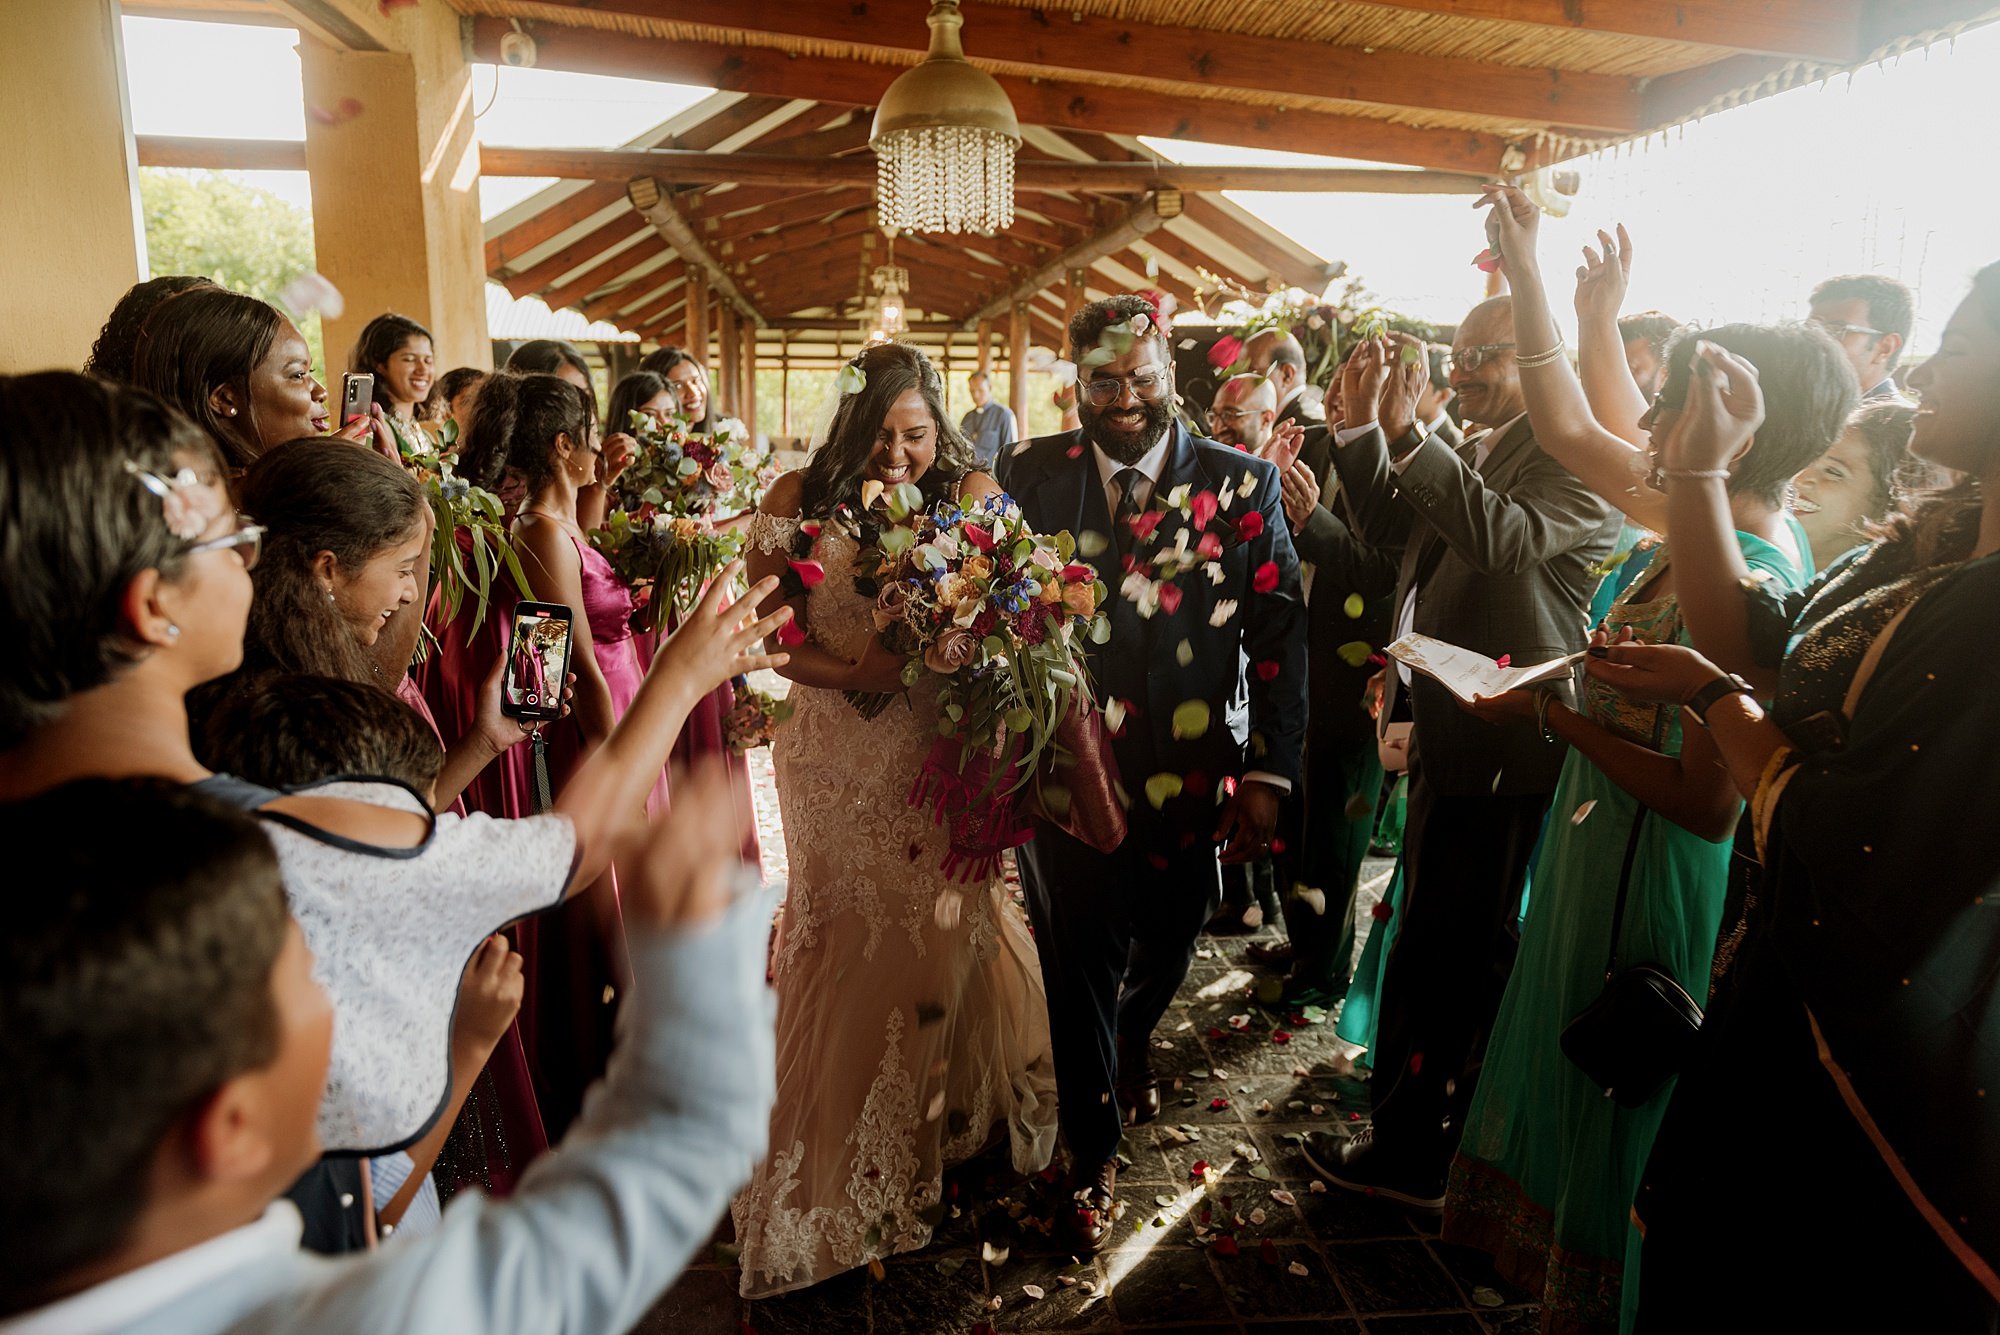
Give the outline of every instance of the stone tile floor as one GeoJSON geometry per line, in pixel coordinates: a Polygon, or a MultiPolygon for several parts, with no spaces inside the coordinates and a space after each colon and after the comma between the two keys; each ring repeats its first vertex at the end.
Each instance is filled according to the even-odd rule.
{"type": "MultiPolygon", "coordinates": [[[[1118,1195],[1125,1209],[1114,1244],[1098,1257],[1078,1259],[1061,1250],[1033,1225],[1051,1187],[1010,1173],[1002,1156],[967,1165],[947,1180],[955,1212],[927,1250],[887,1260],[879,1280],[865,1268],[780,1299],[750,1302],[739,1299],[727,1228],[637,1328],[646,1335],[994,1335],[1004,1332],[1226,1331],[1239,1335],[1494,1335],[1538,1330],[1539,1316],[1529,1297],[1498,1279],[1483,1255],[1439,1242],[1435,1220],[1336,1189],[1318,1191],[1296,1143],[1308,1129],[1363,1125],[1368,1096],[1329,1020],[1305,1023],[1254,1003],[1258,972],[1242,960],[1247,943],[1277,936],[1269,927],[1257,935],[1203,939],[1189,978],[1157,1035],[1154,1063],[1167,1089],[1161,1120],[1128,1133],[1118,1195]],[[1198,1161],[1208,1166],[1201,1182],[1191,1172],[1198,1161]]],[[[751,756],[768,870],[782,876],[782,848],[766,751],[751,756]]],[[[1387,879],[1388,862],[1365,868],[1362,922],[1387,879]]]]}

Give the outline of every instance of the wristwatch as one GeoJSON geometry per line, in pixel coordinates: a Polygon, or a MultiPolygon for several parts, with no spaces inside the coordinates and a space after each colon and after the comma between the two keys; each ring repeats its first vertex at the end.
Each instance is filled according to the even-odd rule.
{"type": "Polygon", "coordinates": [[[1683,701],[1683,705],[1703,726],[1707,726],[1706,714],[1715,703],[1729,695],[1742,694],[1755,698],[1755,689],[1739,675],[1725,673],[1717,676],[1693,692],[1683,701]]]}

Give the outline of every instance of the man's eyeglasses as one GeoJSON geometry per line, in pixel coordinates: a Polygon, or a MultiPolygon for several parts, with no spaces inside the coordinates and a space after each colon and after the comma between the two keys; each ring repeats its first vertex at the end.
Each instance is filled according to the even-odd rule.
{"type": "Polygon", "coordinates": [[[1262,411],[1245,408],[1229,407],[1231,408],[1215,408],[1210,410],[1210,417],[1236,425],[1260,416],[1262,411]]]}
{"type": "Polygon", "coordinates": [[[1885,335],[1886,331],[1867,326],[1827,320],[1812,320],[1837,341],[1844,341],[1849,335],[1860,334],[1875,338],[1879,338],[1885,335]]]}
{"type": "Polygon", "coordinates": [[[1468,346],[1462,349],[1453,348],[1445,356],[1445,367],[1447,375],[1454,367],[1474,374],[1481,366],[1498,359],[1501,353],[1515,349],[1513,341],[1468,346]]]}
{"type": "Polygon", "coordinates": [[[235,549],[242,560],[246,570],[254,568],[261,553],[261,543],[266,530],[262,525],[251,524],[242,526],[228,534],[193,544],[187,550],[187,555],[191,556],[205,552],[235,549]]]}
{"type": "Polygon", "coordinates": [[[1080,386],[1082,397],[1095,407],[1107,407],[1118,401],[1128,386],[1138,401],[1149,403],[1161,401],[1170,395],[1171,387],[1170,377],[1163,373],[1144,373],[1128,377],[1107,376],[1090,380],[1080,386]]]}

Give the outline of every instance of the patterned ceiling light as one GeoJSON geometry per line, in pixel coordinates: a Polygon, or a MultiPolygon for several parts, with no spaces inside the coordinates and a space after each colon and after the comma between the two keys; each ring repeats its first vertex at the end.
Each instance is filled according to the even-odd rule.
{"type": "Polygon", "coordinates": [[[936,0],[927,19],[932,37],[926,60],[897,78],[879,101],[870,142],[878,158],[878,208],[881,225],[914,232],[991,232],[1006,228],[1014,219],[1014,160],[1021,138],[1018,120],[1006,95],[994,79],[965,60],[958,33],[963,23],[957,0],[936,0]]]}

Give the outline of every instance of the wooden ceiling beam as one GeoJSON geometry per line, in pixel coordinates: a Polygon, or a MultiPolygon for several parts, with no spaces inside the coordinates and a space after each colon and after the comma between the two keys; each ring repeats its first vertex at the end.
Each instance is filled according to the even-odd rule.
{"type": "MultiPolygon", "coordinates": [[[[1557,122],[1628,134],[1643,129],[1634,80],[1617,76],[1432,56],[1378,46],[1369,48],[1202,29],[1141,24],[1083,13],[994,6],[980,9],[963,28],[964,48],[975,63],[1036,67],[1052,76],[1087,82],[1100,75],[1163,79],[1208,88],[1472,114],[1534,124],[1557,122]]],[[[721,30],[715,37],[744,30],[920,56],[928,45],[925,27],[865,4],[829,4],[822,0],[759,0],[752,11],[737,0],[556,0],[578,10],[619,13],[721,30]]]]}
{"type": "Polygon", "coordinates": [[[1850,64],[1866,56],[1861,46],[1862,0],[1401,0],[1355,0],[1373,7],[1470,19],[1481,19],[1711,46],[1727,50],[1850,64]]]}
{"type": "Polygon", "coordinates": [[[795,181],[788,185],[739,185],[727,190],[712,190],[705,188],[715,182],[696,183],[693,188],[677,191],[674,202],[690,220],[718,219],[749,209],[778,204],[802,197],[801,186],[795,181]]]}
{"type": "Polygon", "coordinates": [[[615,318],[618,312],[631,310],[635,303],[659,293],[663,289],[684,280],[686,272],[685,263],[677,256],[658,267],[621,283],[595,296],[591,296],[576,307],[589,319],[615,318]]]}
{"type": "MultiPolygon", "coordinates": [[[[1156,91],[1106,87],[1079,80],[1022,78],[1006,74],[998,79],[1022,122],[1316,153],[1476,173],[1495,170],[1506,145],[1498,138],[1473,132],[1417,129],[1383,120],[1204,98],[1164,98],[1156,91]]],[[[605,74],[855,105],[875,103],[903,67],[860,60],[801,56],[776,48],[644,38],[607,30],[564,27],[545,22],[534,25],[538,68],[605,74]]],[[[480,18],[472,21],[473,58],[498,64],[500,39],[513,28],[508,19],[480,18]]],[[[756,21],[757,10],[742,10],[742,20],[756,21]]]]}
{"type": "Polygon", "coordinates": [[[598,257],[619,243],[649,229],[646,220],[635,213],[628,212],[597,228],[543,260],[517,273],[500,279],[511,295],[518,299],[541,291],[566,274],[598,257]]]}
{"type": "Polygon", "coordinates": [[[724,238],[715,243],[714,249],[719,260],[736,266],[739,273],[748,262],[762,256],[842,242],[877,231],[872,209],[859,209],[828,221],[794,225],[741,238],[724,238]]]}
{"type": "MultiPolygon", "coordinates": [[[[1164,187],[1206,192],[1236,190],[1327,193],[1331,192],[1475,194],[1489,176],[1475,173],[1392,169],[1202,165],[1157,160],[1124,162],[1020,162],[1016,168],[1016,188],[1020,192],[1093,190],[1116,194],[1145,194],[1164,187]]],[[[482,172],[494,176],[543,176],[610,181],[649,176],[666,184],[703,185],[732,181],[749,186],[781,186],[789,180],[794,195],[802,181],[812,187],[873,185],[877,173],[872,154],[828,159],[636,149],[482,147],[482,172]]],[[[1021,204],[1040,213],[1037,198],[1021,204]]],[[[1078,209],[1062,209],[1064,216],[1077,216],[1078,209]]]]}
{"type": "Polygon", "coordinates": [[[722,218],[688,214],[703,236],[722,244],[751,237],[771,229],[824,221],[852,210],[872,207],[873,194],[856,189],[814,192],[806,195],[794,195],[788,200],[759,206],[750,211],[722,218]]]}
{"type": "Polygon", "coordinates": [[[1167,229],[1162,229],[1148,238],[1148,244],[1157,251],[1176,260],[1191,269],[1205,268],[1221,277],[1235,281],[1251,291],[1261,291],[1265,286],[1264,276],[1243,274],[1226,265],[1216,256],[1206,253],[1167,229]]]}
{"type": "MultiPolygon", "coordinates": [[[[798,255],[771,257],[744,270],[743,281],[768,297],[785,301],[788,311],[814,303],[794,299],[793,288],[806,284],[828,282],[835,284],[839,300],[859,296],[869,271],[882,260],[878,251],[865,261],[860,251],[829,257],[798,255]]],[[[987,269],[997,276],[1008,272],[999,266],[972,267],[967,263],[949,264],[924,258],[899,258],[899,262],[910,272],[913,280],[969,288],[987,269]]]]}
{"type": "Polygon", "coordinates": [[[985,301],[967,319],[964,328],[971,333],[979,321],[997,318],[1006,314],[1016,303],[1032,299],[1039,292],[1066,278],[1071,269],[1088,268],[1098,259],[1124,249],[1138,239],[1161,231],[1168,218],[1179,215],[1182,201],[1178,195],[1160,193],[1138,202],[1124,217],[1101,232],[1068,249],[1007,289],[985,301]]]}
{"type": "MultiPolygon", "coordinates": [[[[672,251],[664,239],[655,233],[628,250],[594,267],[570,282],[542,293],[542,299],[553,309],[574,305],[605,289],[640,265],[672,251]]],[[[678,261],[669,260],[666,264],[630,281],[645,282],[654,273],[678,272],[678,261]]],[[[619,283],[621,290],[629,283],[619,283]]]]}
{"type": "Polygon", "coordinates": [[[696,266],[706,274],[711,289],[754,325],[762,324],[762,315],[741,292],[731,276],[715,258],[671,201],[665,189],[657,181],[640,177],[628,183],[628,195],[634,208],[645,215],[686,264],[696,266]]]}
{"type": "MultiPolygon", "coordinates": [[[[1179,305],[1178,311],[1193,309],[1197,299],[1192,289],[1160,265],[1155,264],[1156,273],[1149,275],[1146,271],[1147,258],[1134,250],[1128,249],[1105,257],[1105,259],[1137,274],[1147,284],[1174,296],[1179,305]]],[[[1108,280],[1109,276],[1099,274],[1108,280]]]]}
{"type": "MultiPolygon", "coordinates": [[[[484,246],[485,271],[490,274],[503,268],[514,258],[528,253],[596,214],[622,201],[625,196],[622,181],[607,178],[599,180],[557,201],[510,229],[486,240],[484,246]]],[[[524,174],[551,175],[545,172],[524,174]]]]}
{"type": "Polygon", "coordinates": [[[976,234],[956,237],[943,237],[921,234],[901,235],[897,238],[898,248],[909,248],[904,253],[927,254],[939,257],[950,263],[951,257],[974,252],[982,253],[1007,266],[1031,269],[1044,263],[1050,258],[1045,248],[1039,248],[1024,242],[1010,239],[1006,232],[990,237],[976,234]]]}

